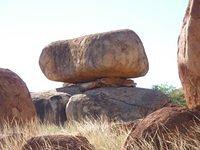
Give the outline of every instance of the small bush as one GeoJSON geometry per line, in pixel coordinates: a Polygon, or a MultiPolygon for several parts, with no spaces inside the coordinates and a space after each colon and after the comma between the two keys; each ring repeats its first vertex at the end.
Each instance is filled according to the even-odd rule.
{"type": "Polygon", "coordinates": [[[182,88],[178,89],[177,90],[174,86],[166,84],[161,84],[159,85],[155,85],[152,87],[153,89],[161,92],[167,95],[170,99],[172,103],[177,104],[182,106],[186,106],[186,102],[184,96],[183,90],[182,88]]]}

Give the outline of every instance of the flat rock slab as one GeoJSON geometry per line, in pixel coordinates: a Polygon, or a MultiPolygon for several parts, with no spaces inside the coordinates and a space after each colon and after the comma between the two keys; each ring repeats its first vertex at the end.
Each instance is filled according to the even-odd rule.
{"type": "Polygon", "coordinates": [[[74,39],[54,42],[45,47],[42,52],[39,61],[40,67],[42,71],[47,78],[51,80],[64,82],[69,83],[76,83],[92,81],[101,78],[134,78],[138,77],[143,76],[147,73],[149,68],[148,61],[142,42],[136,33],[130,30],[119,30],[115,31],[102,33],[90,35],[85,36],[74,39]]]}
{"type": "Polygon", "coordinates": [[[68,120],[74,120],[78,121],[87,118],[98,118],[103,116],[112,121],[131,121],[142,118],[154,111],[163,107],[170,102],[169,101],[168,97],[160,92],[149,89],[136,88],[130,87],[109,87],[105,88],[94,89],[87,91],[82,94],[78,94],[71,97],[66,107],[66,115],[68,120]]]}

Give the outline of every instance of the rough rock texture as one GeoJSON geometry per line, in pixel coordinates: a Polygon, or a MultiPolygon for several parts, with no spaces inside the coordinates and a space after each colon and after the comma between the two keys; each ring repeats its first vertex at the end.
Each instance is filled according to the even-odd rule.
{"type": "Polygon", "coordinates": [[[100,79],[96,79],[98,80],[82,83],[74,84],[64,83],[64,87],[55,89],[59,92],[64,92],[68,93],[72,95],[77,94],[79,94],[92,89],[106,87],[135,87],[136,85],[133,80],[129,79],[115,78],[102,78],[100,79]]]}
{"type": "Polygon", "coordinates": [[[142,118],[154,111],[166,105],[169,101],[167,97],[161,93],[150,89],[135,88],[129,87],[120,87],[118,88],[108,87],[106,88],[101,88],[87,91],[82,94],[78,94],[71,97],[66,107],[66,114],[68,120],[80,120],[89,117],[95,118],[103,116],[112,121],[132,121],[136,119],[142,118]]]}
{"type": "Polygon", "coordinates": [[[47,135],[45,136],[35,137],[28,140],[26,144],[23,146],[22,150],[39,150],[43,149],[54,150],[94,150],[94,148],[85,137],[81,136],[77,136],[59,135],[47,135]]]}
{"type": "Polygon", "coordinates": [[[196,110],[189,110],[185,108],[176,106],[174,107],[165,107],[154,112],[149,115],[141,121],[138,124],[129,134],[125,142],[123,149],[125,149],[129,150],[131,146],[135,141],[136,140],[141,139],[152,140],[152,137],[157,143],[158,141],[158,136],[161,138],[170,140],[168,138],[171,132],[173,135],[178,131],[182,134],[188,134],[189,132],[190,127],[194,127],[196,125],[200,125],[200,119],[199,121],[200,115],[200,111],[196,110]]]}
{"type": "Polygon", "coordinates": [[[183,87],[188,107],[191,108],[195,108],[199,107],[200,108],[200,60],[200,0],[189,0],[189,5],[186,12],[178,44],[178,62],[179,74],[183,87]]]}
{"type": "Polygon", "coordinates": [[[140,39],[137,34],[130,30],[119,30],[115,31],[90,35],[85,36],[74,39],[54,42],[45,47],[42,52],[39,61],[40,67],[42,71],[48,79],[56,81],[60,81],[68,83],[75,83],[92,81],[96,79],[103,78],[133,78],[142,76],[146,74],[148,70],[148,61],[144,49],[143,45],[140,39]]]}
{"type": "Polygon", "coordinates": [[[65,93],[53,91],[46,91],[48,92],[35,93],[31,93],[31,96],[33,100],[33,102],[35,106],[38,118],[43,122],[53,123],[59,125],[63,125],[67,119],[66,117],[65,108],[68,101],[70,97],[71,96],[65,93]]]}
{"type": "Polygon", "coordinates": [[[34,119],[36,117],[36,113],[35,108],[31,99],[29,91],[26,85],[18,75],[11,71],[7,69],[4,69],[0,68],[0,124],[4,123],[4,121],[8,122],[9,124],[20,123],[34,119]]]}

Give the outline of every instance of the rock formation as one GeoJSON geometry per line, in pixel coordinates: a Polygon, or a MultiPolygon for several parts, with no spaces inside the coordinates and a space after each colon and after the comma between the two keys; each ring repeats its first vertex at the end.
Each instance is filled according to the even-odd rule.
{"type": "Polygon", "coordinates": [[[137,34],[130,30],[119,30],[115,31],[97,34],[89,35],[74,39],[70,40],[66,40],[54,42],[45,47],[43,50],[39,60],[40,68],[47,78],[51,80],[64,82],[69,83],[79,83],[91,81],[102,78],[133,78],[143,76],[147,73],[148,69],[148,61],[144,49],[143,45],[140,39],[137,34]]]}
{"type": "Polygon", "coordinates": [[[5,121],[11,125],[16,123],[20,123],[34,119],[36,117],[36,113],[35,108],[31,99],[31,97],[28,89],[26,85],[18,75],[11,71],[7,69],[4,69],[0,68],[0,124],[4,123],[5,121]]]}
{"type": "Polygon", "coordinates": [[[191,108],[200,108],[200,56],[200,0],[189,0],[189,5],[186,12],[181,32],[178,43],[178,62],[179,74],[183,87],[188,107],[191,108]]]}
{"type": "Polygon", "coordinates": [[[86,91],[82,94],[77,94],[72,96],[69,101],[66,107],[66,114],[68,120],[74,120],[78,121],[87,118],[99,118],[102,116],[107,117],[108,120],[115,121],[131,121],[142,118],[154,111],[163,107],[169,103],[169,99],[163,94],[154,90],[138,88],[128,87],[109,87],[105,88],[100,88],[86,91]]]}
{"type": "Polygon", "coordinates": [[[94,146],[92,146],[86,138],[82,136],[77,136],[59,135],[47,135],[45,136],[34,137],[30,139],[29,139],[25,145],[23,146],[22,150],[40,150],[44,149],[53,150],[94,150],[94,146]]]}

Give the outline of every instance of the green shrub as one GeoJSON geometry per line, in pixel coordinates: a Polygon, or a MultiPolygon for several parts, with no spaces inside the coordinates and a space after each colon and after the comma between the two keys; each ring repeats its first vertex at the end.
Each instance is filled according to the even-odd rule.
{"type": "Polygon", "coordinates": [[[161,84],[159,85],[155,85],[152,87],[153,89],[161,92],[167,95],[170,99],[172,103],[177,104],[182,106],[186,106],[186,102],[184,96],[183,90],[182,88],[178,89],[171,85],[165,84],[161,84]]]}

